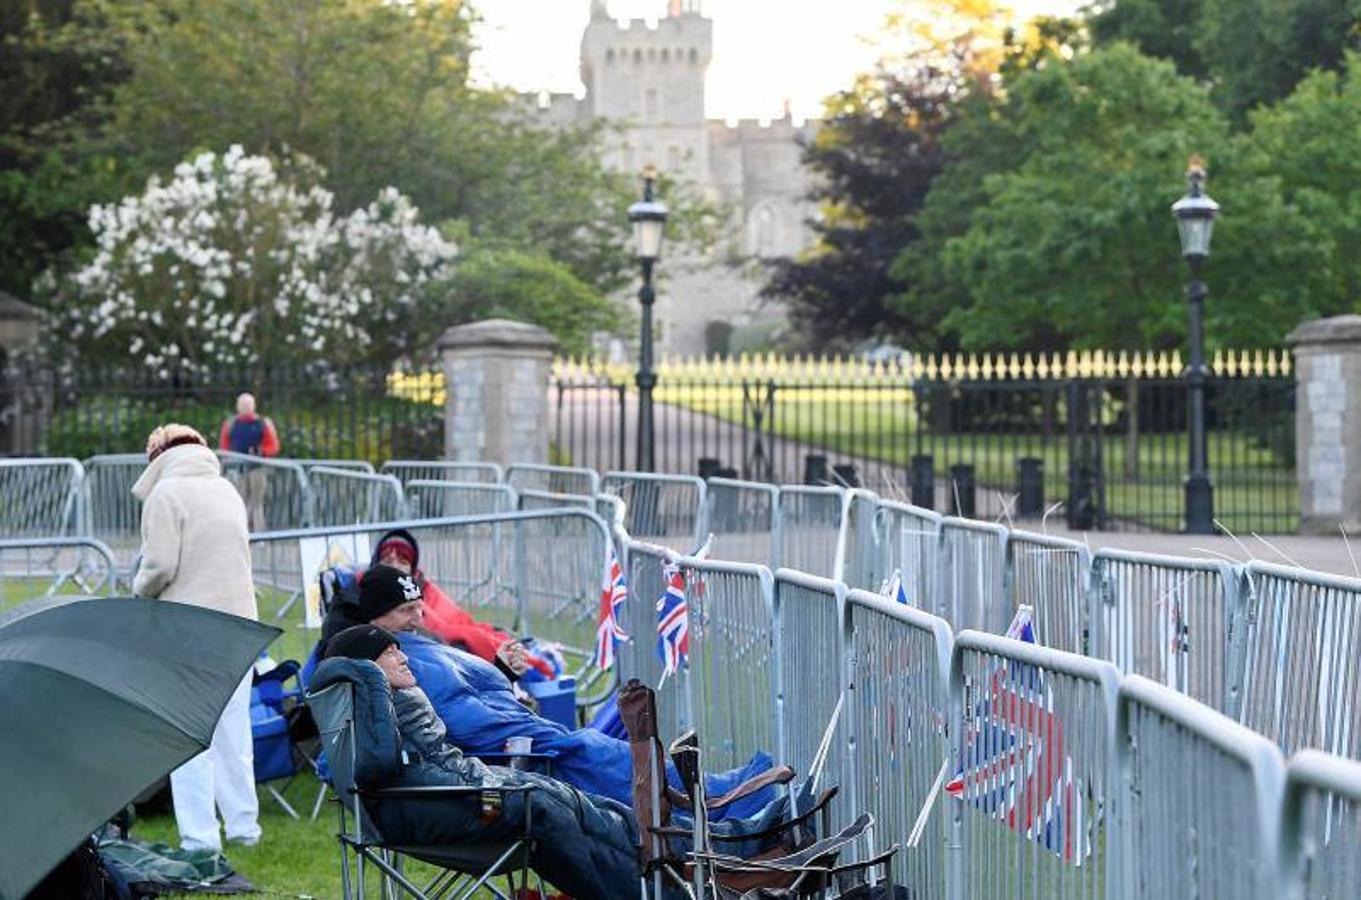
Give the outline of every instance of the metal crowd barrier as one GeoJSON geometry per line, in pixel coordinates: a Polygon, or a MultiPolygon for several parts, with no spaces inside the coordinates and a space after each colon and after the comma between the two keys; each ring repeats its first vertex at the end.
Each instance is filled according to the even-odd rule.
{"type": "Polygon", "coordinates": [[[100,541],[83,537],[0,539],[0,611],[31,599],[56,596],[106,596],[120,593],[119,570],[112,550],[100,541]]]}
{"type": "Polygon", "coordinates": [[[597,504],[594,496],[552,492],[529,489],[517,489],[519,509],[524,511],[569,508],[595,509],[597,504]]]}
{"type": "Polygon", "coordinates": [[[872,492],[856,489],[848,492],[845,510],[844,546],[840,577],[848,587],[874,591],[878,589],[888,574],[883,571],[880,537],[878,526],[878,499],[872,492]]]}
{"type": "Polygon", "coordinates": [[[705,765],[711,770],[724,770],[744,764],[756,751],[775,751],[779,729],[772,700],[775,662],[773,655],[774,631],[773,577],[765,566],[680,557],[677,561],[686,573],[686,593],[689,612],[689,668],[685,680],[688,696],[682,707],[690,710],[689,726],[696,729],[705,753],[705,765]]]}
{"type": "Polygon", "coordinates": [[[8,538],[60,536],[75,533],[80,527],[80,501],[84,472],[78,460],[68,458],[15,458],[0,460],[0,537],[8,538]]]}
{"type": "Polygon", "coordinates": [[[1089,654],[1088,627],[1093,618],[1092,597],[1089,581],[1091,570],[1090,552],[1084,543],[1022,531],[1011,531],[1006,544],[1006,594],[1013,609],[1020,604],[1031,605],[1034,613],[1033,623],[1037,644],[1072,653],[1089,654]]]}
{"type": "Polygon", "coordinates": [[[694,550],[702,539],[702,515],[706,492],[705,482],[697,477],[640,473],[608,472],[601,482],[600,493],[619,497],[624,502],[626,531],[635,539],[667,545],[680,552],[694,550]]]}
{"type": "MultiPolygon", "coordinates": [[[[799,772],[809,773],[833,714],[837,715],[846,661],[843,645],[843,609],[847,590],[844,584],[782,567],[774,574],[775,648],[776,663],[774,693],[779,730],[776,749],[779,759],[799,772]]],[[[846,723],[842,717],[825,759],[826,771],[831,779],[838,779],[845,770],[846,743],[844,739],[846,723]]],[[[833,828],[843,825],[855,802],[850,786],[845,784],[833,805],[833,828]]]]}
{"type": "Polygon", "coordinates": [[[377,522],[397,521],[407,517],[406,498],[400,482],[393,476],[372,474],[357,470],[318,466],[307,471],[312,493],[311,523],[320,527],[377,522]]]}
{"type": "Polygon", "coordinates": [[[1118,788],[1112,741],[1119,694],[1119,674],[1108,662],[975,631],[957,633],[950,673],[954,752],[946,786],[950,808],[950,878],[959,897],[1096,897],[1115,885],[1109,874],[1120,840],[1112,825],[1113,799],[1118,788]]]}
{"type": "Polygon", "coordinates": [[[1239,701],[1245,631],[1244,612],[1238,574],[1231,564],[1214,560],[1200,560],[1102,548],[1092,559],[1091,655],[1110,660],[1126,673],[1136,673],[1176,689],[1234,718],[1239,701]]]}
{"type": "Polygon", "coordinates": [[[1108,897],[1123,889],[1128,900],[1159,900],[1188,897],[1279,898],[1277,862],[1282,773],[1281,756],[1273,742],[1180,693],[1137,675],[1127,676],[1121,684],[1117,743],[1123,780],[1115,809],[1123,832],[1123,866],[1108,879],[1108,897]]]}
{"type": "Polygon", "coordinates": [[[1361,764],[1312,750],[1304,750],[1293,756],[1286,767],[1285,792],[1281,827],[1283,896],[1298,900],[1322,900],[1353,895],[1361,881],[1361,780],[1361,764]]]}
{"type": "Polygon", "coordinates": [[[559,510],[331,526],[263,533],[251,536],[254,581],[262,620],[287,626],[281,653],[307,655],[316,636],[307,627],[319,625],[317,580],[321,570],[336,563],[366,566],[379,538],[394,527],[410,530],[420,546],[420,569],[457,603],[503,628],[562,643],[580,660],[590,656],[606,546],[610,539],[604,523],[589,510],[559,510]]]}
{"type": "Polygon", "coordinates": [[[1239,722],[1277,741],[1287,754],[1309,747],[1355,759],[1361,756],[1361,593],[1361,580],[1334,576],[1254,561],[1247,565],[1244,578],[1247,592],[1246,663],[1239,722]]]}
{"type": "MultiPolygon", "coordinates": [[[[881,578],[890,578],[895,571],[900,574],[907,599],[912,606],[929,611],[938,609],[934,603],[941,577],[941,516],[935,512],[901,502],[881,500],[877,514],[877,527],[881,578]]],[[[869,589],[877,590],[880,585],[874,585],[869,589]]]]}
{"type": "Polygon", "coordinates": [[[518,496],[511,486],[505,484],[435,480],[411,480],[406,482],[409,513],[416,518],[426,518],[494,514],[515,511],[518,507],[518,496]]]}
{"type": "Polygon", "coordinates": [[[778,556],[778,488],[771,484],[724,479],[715,477],[707,480],[702,530],[715,536],[712,556],[728,560],[764,564],[772,564],[778,556]]]}
{"type": "Polygon", "coordinates": [[[366,474],[374,474],[375,470],[371,463],[362,460],[333,458],[277,458],[282,462],[296,463],[309,471],[315,468],[343,469],[366,474]]]}
{"type": "Polygon", "coordinates": [[[125,567],[129,566],[141,548],[141,504],[132,493],[132,487],[148,464],[144,454],[109,454],[93,456],[84,461],[85,474],[82,493],[81,532],[105,543],[125,567]]]}
{"type": "Polygon", "coordinates": [[[311,483],[303,461],[261,457],[224,451],[217,451],[226,478],[242,489],[242,480],[251,477],[264,480],[264,504],[263,513],[265,526],[261,531],[300,528],[312,524],[313,498],[311,483]]]}
{"type": "Polygon", "coordinates": [[[841,575],[845,554],[848,495],[844,489],[836,487],[782,486],[778,492],[777,515],[778,519],[777,532],[779,541],[774,565],[826,578],[837,578],[841,575]]]}
{"type": "Polygon", "coordinates": [[[512,464],[506,468],[504,480],[523,493],[530,490],[552,493],[593,496],[600,492],[600,477],[595,470],[586,468],[528,464],[512,464]]]}
{"type": "Polygon", "coordinates": [[[950,627],[939,618],[865,591],[853,590],[846,595],[845,647],[849,656],[846,691],[849,740],[853,748],[845,778],[853,784],[857,810],[874,815],[873,845],[878,849],[897,842],[903,849],[894,858],[891,870],[893,883],[904,885],[917,900],[940,900],[945,897],[945,814],[949,811],[939,782],[951,756],[948,740],[949,675],[953,642],[950,627]]]}
{"type": "Polygon", "coordinates": [[[473,482],[495,484],[503,481],[504,474],[501,466],[495,463],[480,462],[427,461],[417,460],[391,460],[382,464],[378,473],[394,476],[406,486],[415,481],[443,481],[464,483],[473,482]]]}
{"type": "Polygon", "coordinates": [[[1006,548],[1009,532],[1003,525],[950,517],[941,519],[942,543],[940,589],[935,608],[930,611],[947,620],[955,630],[972,629],[999,634],[1006,630],[1015,607],[1005,593],[1006,548]]]}
{"type": "Polygon", "coordinates": [[[612,531],[622,528],[625,520],[626,510],[624,503],[619,497],[603,494],[597,494],[594,499],[595,512],[609,525],[612,531]]]}
{"type": "Polygon", "coordinates": [[[636,678],[657,690],[658,720],[668,741],[686,728],[690,718],[689,711],[685,706],[685,688],[681,683],[689,675],[668,679],[667,685],[661,682],[662,666],[657,654],[657,629],[656,604],[664,589],[664,567],[678,558],[669,548],[628,539],[622,564],[625,571],[629,595],[622,607],[619,624],[630,639],[617,645],[618,669],[621,680],[636,678]]]}

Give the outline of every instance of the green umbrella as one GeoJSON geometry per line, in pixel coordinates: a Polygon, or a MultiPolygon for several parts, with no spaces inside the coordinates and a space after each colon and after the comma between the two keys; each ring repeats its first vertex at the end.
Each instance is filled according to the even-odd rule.
{"type": "Polygon", "coordinates": [[[54,599],[25,604],[0,617],[0,900],[19,900],[90,833],[141,792],[208,746],[218,717],[247,669],[280,631],[246,619],[175,602],[120,597],[116,599],[54,599]]]}

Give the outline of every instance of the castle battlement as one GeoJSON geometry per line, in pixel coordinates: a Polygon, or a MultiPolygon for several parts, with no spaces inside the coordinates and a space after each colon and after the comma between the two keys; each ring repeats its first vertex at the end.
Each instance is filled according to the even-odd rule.
{"type": "Polygon", "coordinates": [[[708,121],[711,141],[723,144],[737,144],[753,142],[792,142],[813,137],[821,126],[820,120],[808,120],[798,124],[786,117],[772,120],[756,119],[741,119],[734,122],[716,119],[708,121]]]}

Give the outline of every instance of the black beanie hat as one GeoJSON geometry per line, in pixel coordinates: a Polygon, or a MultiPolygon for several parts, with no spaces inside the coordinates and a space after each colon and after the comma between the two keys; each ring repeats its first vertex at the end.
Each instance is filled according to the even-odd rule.
{"type": "Polygon", "coordinates": [[[359,608],[356,618],[368,622],[407,602],[423,599],[421,589],[415,578],[391,566],[377,565],[369,568],[359,581],[359,608]]]}
{"type": "Polygon", "coordinates": [[[350,627],[339,632],[330,639],[325,648],[324,658],[341,657],[375,661],[390,646],[398,644],[398,640],[392,633],[381,627],[369,624],[350,627]]]}

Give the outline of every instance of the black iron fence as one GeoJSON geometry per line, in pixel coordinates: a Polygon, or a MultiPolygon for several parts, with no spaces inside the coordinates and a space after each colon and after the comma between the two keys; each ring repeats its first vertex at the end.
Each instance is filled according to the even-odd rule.
{"type": "MultiPolygon", "coordinates": [[[[1188,452],[1186,392],[1176,356],[1114,357],[1093,354],[1041,360],[1013,357],[878,364],[849,361],[758,360],[691,363],[662,367],[655,400],[656,460],[659,472],[729,475],[772,482],[825,482],[861,485],[932,508],[992,518],[1061,520],[1078,529],[1180,530],[1188,452]]],[[[1209,459],[1218,520],[1230,531],[1290,532],[1298,526],[1298,502],[1294,458],[1294,382],[1287,353],[1220,354],[1215,360],[1208,396],[1209,459]]],[[[621,369],[565,362],[557,370],[550,394],[559,459],[603,470],[633,467],[636,412],[631,375],[621,369]]]]}
{"type": "Polygon", "coordinates": [[[89,366],[67,371],[37,370],[11,371],[5,385],[8,433],[3,445],[12,453],[36,453],[84,458],[101,453],[141,452],[151,428],[172,421],[193,425],[215,444],[222,421],[234,413],[235,398],[245,390],[256,395],[259,412],[275,421],[285,455],[296,458],[363,459],[376,465],[390,458],[439,458],[443,453],[443,382],[440,373],[393,371],[383,367],[324,371],[300,367],[275,367],[261,371],[222,371],[210,377],[188,376],[162,379],[135,369],[89,366]]]}

